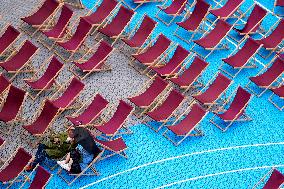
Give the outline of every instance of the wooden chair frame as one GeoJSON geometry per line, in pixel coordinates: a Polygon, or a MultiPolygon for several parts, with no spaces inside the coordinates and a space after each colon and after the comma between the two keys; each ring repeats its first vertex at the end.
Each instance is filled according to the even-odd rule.
{"type": "Polygon", "coordinates": [[[76,8],[83,9],[85,8],[82,2],[82,0],[75,0],[78,2],[76,3],[69,2],[66,0],[59,0],[60,3],[67,4],[72,6],[76,8]]]}
{"type": "MultiPolygon", "coordinates": [[[[276,168],[277,167],[272,167],[270,171],[263,176],[259,181],[259,182],[256,183],[252,188],[252,189],[256,189],[258,185],[259,186],[263,181],[264,183],[265,178],[273,172],[276,168]]],[[[281,186],[283,186],[284,183],[283,182],[281,186]]]]}
{"type": "MultiPolygon", "coordinates": [[[[275,107],[281,111],[284,109],[284,105],[282,106],[281,106],[274,101],[273,100],[273,96],[275,96],[275,95],[273,92],[268,99],[275,107]]],[[[284,78],[281,80],[283,80],[280,84],[279,87],[283,85],[284,84],[284,78]]],[[[282,100],[284,100],[284,97],[278,97],[282,100]]]]}

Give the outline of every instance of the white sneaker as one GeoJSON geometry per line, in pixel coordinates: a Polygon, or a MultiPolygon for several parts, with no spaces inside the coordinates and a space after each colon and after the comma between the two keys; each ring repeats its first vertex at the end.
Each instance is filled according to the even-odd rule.
{"type": "Polygon", "coordinates": [[[70,168],[68,164],[64,164],[66,163],[63,161],[64,162],[60,161],[58,163],[60,167],[68,171],[70,171],[70,168]]]}

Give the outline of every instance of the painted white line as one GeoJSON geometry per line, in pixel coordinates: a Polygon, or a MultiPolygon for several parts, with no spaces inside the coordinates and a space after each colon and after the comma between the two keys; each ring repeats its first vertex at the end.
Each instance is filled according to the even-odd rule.
{"type": "Polygon", "coordinates": [[[87,188],[96,184],[104,181],[129,172],[140,169],[141,168],[156,164],[162,163],[164,162],[173,160],[190,156],[202,154],[215,152],[222,151],[238,149],[245,148],[256,147],[265,146],[280,145],[284,145],[284,142],[278,142],[276,143],[255,144],[249,145],[236,146],[224,148],[214,149],[197,152],[195,152],[178,156],[171,157],[144,164],[140,165],[141,166],[134,167],[130,169],[125,170],[101,179],[87,185],[83,187],[80,188],[83,189],[87,188]]]}
{"type": "Polygon", "coordinates": [[[160,189],[172,186],[177,184],[184,183],[189,181],[196,180],[200,179],[205,178],[227,174],[238,172],[248,171],[260,169],[263,169],[275,167],[284,167],[284,164],[282,164],[278,165],[264,166],[258,167],[246,168],[234,170],[221,172],[212,174],[205,175],[196,177],[190,178],[183,180],[178,181],[176,182],[170,183],[166,185],[161,186],[154,189],[160,189]]]}

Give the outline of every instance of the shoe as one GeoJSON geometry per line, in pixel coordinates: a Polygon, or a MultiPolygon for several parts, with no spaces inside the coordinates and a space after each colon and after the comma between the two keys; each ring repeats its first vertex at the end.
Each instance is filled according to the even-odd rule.
{"type": "Polygon", "coordinates": [[[29,172],[33,170],[33,167],[30,165],[28,165],[25,169],[25,171],[29,172]]]}

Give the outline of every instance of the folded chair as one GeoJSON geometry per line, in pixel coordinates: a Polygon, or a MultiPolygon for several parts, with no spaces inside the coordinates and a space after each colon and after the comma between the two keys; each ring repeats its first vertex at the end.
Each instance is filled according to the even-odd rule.
{"type": "MultiPolygon", "coordinates": [[[[242,88],[238,87],[236,94],[233,100],[228,109],[223,111],[224,108],[226,104],[218,108],[219,109],[215,112],[215,115],[211,118],[210,122],[220,129],[224,132],[235,122],[246,121],[251,121],[252,119],[248,116],[245,114],[245,110],[249,102],[252,98],[251,99],[251,94],[242,88]],[[214,121],[216,117],[216,116],[222,120],[223,120],[224,124],[220,124],[216,121],[214,121]]],[[[235,90],[230,98],[229,96],[228,103],[232,97],[235,93],[235,90]]]]}
{"type": "Polygon", "coordinates": [[[193,96],[193,98],[203,105],[208,106],[208,111],[213,105],[217,104],[221,97],[226,91],[233,82],[233,81],[226,77],[222,74],[221,73],[217,73],[212,78],[202,90],[200,90],[198,94],[193,96]]]}
{"type": "Polygon", "coordinates": [[[173,1],[170,6],[167,7],[163,6],[158,6],[159,9],[155,16],[155,18],[156,18],[166,25],[168,26],[173,22],[175,18],[181,14],[181,13],[185,11],[186,5],[189,2],[186,0],[173,0],[173,1]],[[162,11],[168,15],[169,16],[171,16],[171,18],[169,22],[164,21],[163,19],[159,17],[159,13],[162,11]]]}
{"type": "MultiPolygon", "coordinates": [[[[26,98],[26,92],[12,85],[9,88],[8,96],[7,96],[5,100],[3,100],[2,105],[1,103],[2,108],[0,112],[0,120],[8,124],[17,122],[22,121],[23,121],[22,116],[22,111],[24,102],[26,98]]],[[[2,128],[1,131],[2,132],[6,134],[10,134],[12,128],[11,126],[8,130],[8,132],[4,132],[2,128]]]]}
{"type": "MultiPolygon", "coordinates": [[[[62,112],[66,110],[67,109],[71,109],[76,108],[75,106],[71,107],[70,105],[75,102],[77,98],[83,90],[85,85],[80,80],[75,77],[72,77],[66,84],[65,86],[61,86],[58,90],[50,99],[50,100],[55,107],[59,108],[59,111],[62,112]],[[65,90],[61,96],[56,98],[61,91],[65,90]],[[69,86],[67,88],[67,85],[69,82],[69,86]]],[[[81,104],[78,100],[77,102],[81,104]]]]}
{"type": "Polygon", "coordinates": [[[82,107],[71,116],[66,116],[66,117],[71,123],[75,125],[79,122],[81,122],[81,124],[79,125],[90,126],[96,119],[100,118],[99,117],[106,108],[108,105],[110,103],[99,94],[96,94],[95,96],[83,104],[82,107]]]}
{"type": "Polygon", "coordinates": [[[164,131],[163,136],[164,136],[168,139],[176,146],[177,146],[182,142],[189,136],[200,136],[204,135],[202,131],[196,128],[203,119],[206,116],[208,112],[205,111],[201,106],[197,104],[194,104],[185,110],[185,111],[180,117],[175,120],[173,124],[167,125],[167,129],[164,131]],[[183,138],[176,142],[166,134],[170,131],[173,132],[176,136],[181,137],[183,138]]]}
{"type": "Polygon", "coordinates": [[[31,13],[30,16],[24,17],[20,19],[23,21],[20,26],[20,28],[28,34],[29,34],[29,32],[23,29],[23,23],[26,23],[37,29],[32,33],[32,36],[40,29],[47,27],[51,24],[50,21],[55,15],[59,9],[60,9],[63,4],[60,3],[55,0],[45,0],[38,9],[31,13]]]}
{"type": "Polygon", "coordinates": [[[281,83],[278,87],[272,88],[271,89],[272,93],[273,92],[269,98],[269,101],[277,108],[281,111],[283,110],[284,106],[283,104],[282,106],[275,101],[274,102],[273,98],[276,94],[281,100],[284,100],[284,88],[283,81],[281,86],[281,83]]]}
{"type": "Polygon", "coordinates": [[[170,86],[165,80],[164,80],[158,76],[152,78],[147,82],[145,84],[142,88],[137,94],[133,96],[128,98],[130,101],[140,108],[144,109],[140,114],[138,113],[135,114],[139,117],[149,110],[152,104],[160,98],[161,98],[162,92],[171,87],[170,86]],[[149,85],[150,81],[152,83],[149,85]]]}
{"type": "MultiPolygon", "coordinates": [[[[29,189],[44,189],[48,183],[52,176],[50,173],[41,166],[39,165],[38,167],[33,170],[38,170],[33,178],[32,182],[29,186],[29,189]]],[[[33,171],[32,171],[29,176],[21,186],[20,189],[22,189],[25,185],[30,179],[31,175],[35,172],[33,171]]]]}
{"type": "Polygon", "coordinates": [[[97,48],[95,52],[92,51],[92,49],[86,53],[83,57],[76,61],[74,63],[69,69],[73,74],[82,80],[84,79],[92,73],[97,72],[103,71],[107,71],[111,70],[111,69],[110,65],[106,65],[106,61],[108,58],[112,53],[114,49],[106,42],[102,40],[95,45],[97,48]],[[76,73],[75,68],[77,68],[84,73],[84,76],[80,76],[76,73]],[[87,60],[86,61],[86,57],[89,53],[93,53],[93,55],[87,60]]]}
{"type": "Polygon", "coordinates": [[[125,134],[127,134],[131,134],[131,132],[127,126],[124,126],[124,124],[127,120],[130,115],[131,115],[133,111],[133,107],[128,104],[122,100],[120,100],[116,110],[112,117],[108,120],[108,121],[101,125],[95,125],[94,128],[99,131],[103,134],[112,138],[117,135],[119,134],[123,134],[125,133],[120,132],[120,131],[123,127],[126,131],[125,134]]]}
{"type": "Polygon", "coordinates": [[[251,77],[249,78],[250,80],[248,84],[247,83],[246,88],[258,97],[259,97],[266,92],[267,89],[273,88],[273,86],[281,76],[283,74],[284,70],[284,61],[277,57],[276,57],[270,62],[273,62],[271,66],[269,68],[265,67],[256,75],[258,76],[251,77]],[[263,90],[259,93],[255,92],[254,90],[250,88],[250,84],[253,83],[263,90]]]}
{"type": "Polygon", "coordinates": [[[183,20],[180,22],[175,23],[178,25],[178,26],[174,32],[175,37],[176,36],[187,43],[190,43],[191,41],[197,33],[204,30],[204,29],[201,28],[202,23],[205,22],[206,18],[209,13],[210,5],[203,0],[197,0],[195,7],[193,11],[188,18],[186,15],[183,20]],[[188,40],[186,40],[183,36],[178,34],[178,30],[181,28],[182,28],[188,32],[191,32],[192,34],[190,39],[188,40]]]}
{"type": "Polygon", "coordinates": [[[186,63],[191,55],[192,54],[181,46],[179,44],[175,50],[174,54],[167,63],[161,62],[152,66],[150,66],[148,67],[159,75],[159,76],[169,78],[175,76],[182,66],[186,66],[186,63]]]}
{"type": "Polygon", "coordinates": [[[33,77],[29,79],[24,79],[24,81],[37,93],[34,97],[30,92],[29,97],[30,97],[34,100],[42,93],[45,91],[50,90],[51,90],[52,85],[54,85],[56,90],[59,86],[59,85],[55,80],[60,72],[63,68],[64,67],[63,65],[56,57],[52,56],[46,61],[45,61],[33,77]],[[41,77],[39,77],[39,73],[42,73],[44,68],[44,66],[49,62],[50,62],[44,73],[41,77]]]}
{"type": "MultiPolygon", "coordinates": [[[[210,10],[210,13],[221,19],[226,20],[233,17],[233,15],[239,8],[244,2],[246,0],[228,0],[225,5],[224,5],[220,8],[212,10],[210,10]]],[[[238,19],[238,16],[234,16],[237,17],[238,19]]]]}
{"type": "MultiPolygon", "coordinates": [[[[204,60],[215,50],[216,50],[218,45],[220,45],[221,41],[226,38],[228,34],[231,30],[232,26],[225,21],[221,20],[218,20],[218,21],[213,29],[210,31],[205,32],[202,38],[198,40],[194,40],[193,42],[204,48],[206,50],[211,51],[205,56],[200,55],[205,58],[204,59],[204,60]]],[[[221,44],[223,46],[217,49],[228,49],[227,45],[221,44]]]]}
{"type": "Polygon", "coordinates": [[[98,29],[98,33],[104,34],[104,35],[109,37],[113,40],[114,40],[111,45],[112,47],[118,39],[120,39],[123,33],[129,25],[135,16],[135,14],[133,11],[121,6],[114,18],[110,17],[108,19],[104,25],[103,24],[102,28],[98,29]]]}
{"type": "Polygon", "coordinates": [[[199,86],[203,86],[202,82],[201,82],[198,80],[207,67],[208,65],[209,64],[197,56],[196,55],[193,61],[189,67],[185,70],[184,71],[185,67],[183,67],[179,73],[174,77],[170,78],[170,81],[177,85],[182,89],[184,89],[184,92],[187,92],[190,88],[194,88],[199,86]]]}
{"type": "Polygon", "coordinates": [[[20,36],[20,32],[11,25],[6,25],[2,31],[2,34],[0,38],[0,56],[4,55],[5,52],[7,52],[7,50],[11,48],[14,43],[20,36]]]}
{"type": "Polygon", "coordinates": [[[164,101],[164,99],[160,99],[160,100],[151,111],[146,113],[144,118],[143,121],[146,125],[156,132],[158,132],[167,122],[171,117],[173,117],[178,108],[181,107],[181,106],[186,99],[184,96],[175,90],[172,90],[166,98],[164,101]],[[147,117],[148,117],[157,122],[161,122],[163,124],[156,129],[149,124],[150,123],[145,123],[147,117]]]}
{"type": "MultiPolygon", "coordinates": [[[[66,62],[69,62],[73,58],[75,54],[81,47],[85,49],[88,49],[88,47],[84,44],[85,40],[91,32],[92,28],[92,24],[91,24],[87,21],[85,19],[81,18],[74,34],[69,34],[72,36],[70,37],[61,39],[56,41],[56,44],[61,47],[67,52],[71,54],[66,58],[62,54],[56,50],[55,52],[60,58],[66,62]]],[[[85,52],[86,51],[82,52],[85,53],[85,52]]]]}
{"type": "Polygon", "coordinates": [[[9,184],[6,188],[10,188],[15,182],[19,182],[19,180],[17,180],[23,173],[25,169],[31,160],[32,158],[32,156],[22,148],[17,148],[14,153],[5,163],[1,169],[0,174],[0,183],[1,181],[4,185],[9,184]]]}
{"type": "MultiPolygon", "coordinates": [[[[255,4],[253,9],[244,26],[240,29],[235,28],[236,31],[241,35],[248,35],[256,33],[259,28],[262,21],[265,17],[267,13],[267,11],[261,7],[259,5],[255,4]]],[[[246,12],[243,13],[244,16],[252,7],[249,7],[246,12]]],[[[242,16],[238,19],[240,20],[244,17],[242,16]]],[[[241,24],[235,24],[235,26],[237,26],[241,24]]],[[[239,21],[235,22],[237,23],[239,21]]]]}
{"type": "Polygon", "coordinates": [[[264,189],[280,189],[284,182],[284,175],[275,168],[272,168],[268,173],[264,175],[256,185],[254,185],[252,189],[256,189],[260,184],[264,182],[267,176],[270,175],[270,176],[263,188],[264,189]]]}
{"type": "Polygon", "coordinates": [[[32,67],[31,58],[40,50],[29,41],[25,41],[20,45],[20,49],[17,51],[15,50],[4,62],[0,62],[0,66],[4,69],[9,73],[14,74],[10,79],[11,82],[19,73],[25,73],[34,72],[33,65],[32,67]]]}
{"type": "Polygon", "coordinates": [[[225,73],[232,78],[234,78],[236,77],[238,73],[240,73],[242,69],[247,68],[255,68],[257,67],[255,63],[255,56],[259,50],[262,46],[262,45],[258,43],[251,38],[248,38],[244,45],[240,48],[241,43],[238,44],[233,52],[227,58],[223,59],[222,58],[223,62],[218,69],[225,73]],[[224,63],[232,67],[235,71],[236,69],[235,73],[231,73],[222,67],[224,67],[224,63]]]}
{"type": "MultiPolygon", "coordinates": [[[[151,39],[151,36],[153,32],[157,25],[157,22],[156,22],[148,16],[145,14],[141,19],[135,26],[134,28],[128,36],[128,37],[120,39],[124,42],[123,45],[126,44],[132,48],[136,49],[138,52],[142,49],[143,43],[144,45],[146,41],[151,39]]],[[[123,46],[119,47],[122,48],[123,46]]]]}

